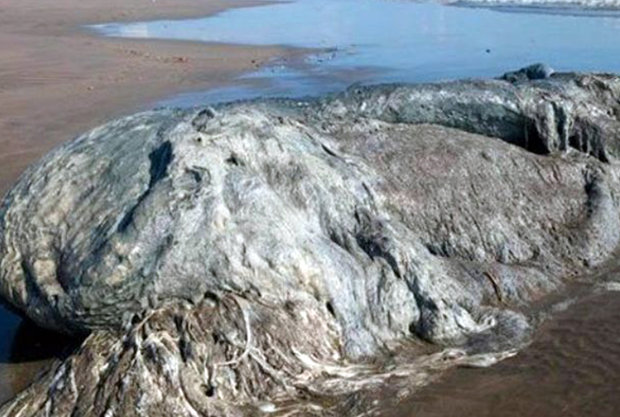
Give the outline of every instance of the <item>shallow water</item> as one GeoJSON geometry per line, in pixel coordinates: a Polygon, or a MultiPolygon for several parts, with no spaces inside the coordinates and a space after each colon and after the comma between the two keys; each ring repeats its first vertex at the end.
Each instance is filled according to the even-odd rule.
{"type": "Polygon", "coordinates": [[[97,25],[92,28],[108,36],[178,39],[258,45],[283,45],[317,49],[323,52],[295,62],[276,61],[270,66],[239,78],[233,87],[182,95],[165,101],[163,105],[189,105],[261,96],[305,96],[340,90],[355,82],[371,83],[401,81],[422,82],[471,77],[492,77],[534,62],[545,62],[557,70],[601,71],[620,72],[620,14],[611,12],[554,14],[548,10],[514,9],[495,10],[476,8],[444,6],[440,4],[390,0],[299,0],[291,2],[259,7],[229,10],[218,15],[199,19],[97,25]],[[529,13],[505,13],[518,10],[529,13]]]}
{"type": "Polygon", "coordinates": [[[20,318],[0,306],[0,331],[3,337],[0,340],[0,403],[5,402],[16,389],[13,388],[14,384],[13,380],[15,376],[15,371],[19,365],[15,365],[11,360],[11,355],[12,345],[21,322],[20,318]]]}
{"type": "Polygon", "coordinates": [[[472,417],[516,417],[529,416],[562,417],[571,416],[614,417],[620,415],[620,292],[609,292],[601,295],[585,297],[541,326],[532,345],[513,358],[504,361],[490,368],[480,369],[454,369],[445,374],[440,381],[425,387],[402,405],[398,410],[387,413],[384,417],[443,417],[447,416],[472,417]]]}
{"type": "Polygon", "coordinates": [[[41,372],[45,372],[54,361],[65,356],[78,342],[69,338],[39,328],[27,320],[22,319],[5,308],[0,306],[0,350],[0,404],[10,399],[30,384],[41,372]]]}

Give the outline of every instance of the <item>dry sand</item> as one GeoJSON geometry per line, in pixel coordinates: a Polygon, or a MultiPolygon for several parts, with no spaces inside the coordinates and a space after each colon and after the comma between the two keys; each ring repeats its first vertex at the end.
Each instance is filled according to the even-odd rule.
{"type": "MultiPolygon", "coordinates": [[[[26,166],[37,160],[51,148],[111,118],[138,110],[167,95],[192,89],[204,89],[229,82],[241,73],[254,69],[274,57],[302,53],[283,49],[180,42],[108,39],[96,36],[80,26],[91,23],[205,16],[228,8],[258,5],[257,0],[0,0],[0,195],[4,194],[26,166]]],[[[0,402],[5,401],[27,385],[37,373],[49,363],[44,353],[7,364],[7,357],[0,358],[0,402]]],[[[19,354],[25,344],[13,341],[13,348],[19,354]]],[[[55,343],[54,338],[40,337],[37,343],[55,343]]],[[[10,329],[0,329],[0,336],[8,337],[10,329]]]]}
{"type": "Polygon", "coordinates": [[[38,159],[52,147],[113,117],[143,108],[146,104],[170,94],[191,89],[203,89],[226,83],[241,73],[253,69],[273,57],[301,52],[282,49],[169,41],[105,39],[92,34],[80,25],[103,22],[192,17],[213,14],[228,8],[258,5],[257,0],[0,0],[0,195],[4,194],[27,165],[38,159]]]}

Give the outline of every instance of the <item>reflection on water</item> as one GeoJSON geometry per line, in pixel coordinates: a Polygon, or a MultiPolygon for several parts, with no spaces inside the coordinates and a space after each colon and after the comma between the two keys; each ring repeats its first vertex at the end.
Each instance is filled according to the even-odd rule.
{"type": "Polygon", "coordinates": [[[354,82],[370,83],[399,81],[420,82],[469,77],[492,77],[534,62],[545,62],[557,70],[609,71],[620,72],[620,15],[609,12],[595,15],[562,15],[546,13],[505,13],[492,10],[446,6],[436,3],[376,0],[298,0],[266,6],[230,10],[215,16],[199,19],[96,25],[95,29],[107,35],[124,37],[180,39],[260,45],[284,45],[319,49],[323,52],[302,62],[277,62],[272,66],[240,79],[233,87],[179,97],[163,104],[186,105],[252,97],[260,95],[295,96],[313,95],[342,89],[354,82]]]}
{"type": "Polygon", "coordinates": [[[76,346],[77,341],[40,328],[8,311],[0,306],[0,331],[3,336],[0,340],[0,405],[28,386],[39,373],[45,371],[54,360],[65,356],[76,346]]]}
{"type": "Polygon", "coordinates": [[[586,297],[541,326],[532,345],[513,358],[487,369],[458,369],[450,371],[438,382],[424,388],[410,399],[399,410],[390,412],[384,417],[444,417],[448,416],[469,417],[516,417],[531,416],[560,417],[614,417],[620,415],[620,293],[610,292],[602,295],[586,297]]]}
{"type": "Polygon", "coordinates": [[[0,339],[0,363],[4,363],[8,361],[11,354],[12,342],[14,339],[21,321],[21,319],[16,315],[8,311],[7,309],[0,305],[0,331],[2,335],[0,339]]]}

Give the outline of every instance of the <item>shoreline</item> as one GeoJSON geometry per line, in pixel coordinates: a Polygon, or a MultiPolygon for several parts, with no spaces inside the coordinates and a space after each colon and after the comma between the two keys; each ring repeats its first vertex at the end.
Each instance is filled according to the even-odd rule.
{"type": "Polygon", "coordinates": [[[259,6],[270,2],[247,0],[199,2],[195,0],[160,0],[153,2],[144,0],[112,1],[101,4],[76,0],[62,0],[49,5],[30,0],[15,2],[0,0],[0,48],[4,51],[0,58],[0,106],[3,110],[0,114],[0,194],[4,195],[26,167],[40,158],[52,148],[112,118],[143,109],[151,103],[172,94],[224,85],[243,73],[254,70],[275,58],[297,55],[307,52],[283,47],[264,47],[179,41],[106,38],[84,27],[90,24],[118,21],[151,20],[160,18],[179,19],[213,15],[232,8],[259,6]]]}

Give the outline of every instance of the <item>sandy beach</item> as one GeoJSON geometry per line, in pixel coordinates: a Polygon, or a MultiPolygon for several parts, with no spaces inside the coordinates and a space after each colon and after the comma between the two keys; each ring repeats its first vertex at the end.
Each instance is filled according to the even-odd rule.
{"type": "Polygon", "coordinates": [[[4,194],[27,165],[37,160],[51,148],[111,118],[145,108],[156,99],[178,92],[221,85],[245,71],[251,70],[273,57],[296,52],[277,48],[266,48],[184,42],[126,40],[99,38],[81,26],[94,23],[202,16],[217,13],[228,8],[261,4],[255,0],[156,0],[114,0],[106,1],[60,0],[52,2],[0,0],[0,112],[0,194],[4,194]]]}

